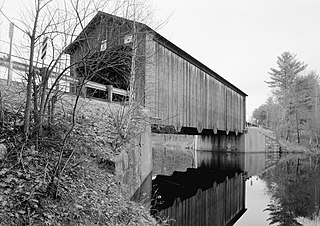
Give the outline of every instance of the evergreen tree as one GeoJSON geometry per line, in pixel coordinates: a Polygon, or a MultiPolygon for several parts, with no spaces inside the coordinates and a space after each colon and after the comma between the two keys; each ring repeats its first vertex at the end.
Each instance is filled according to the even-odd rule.
{"type": "Polygon", "coordinates": [[[280,135],[285,136],[285,138],[291,140],[291,132],[299,130],[297,122],[296,93],[296,82],[298,77],[300,73],[306,69],[307,65],[300,61],[296,60],[296,55],[289,52],[285,52],[280,55],[277,61],[278,69],[270,68],[271,72],[269,72],[271,81],[266,82],[273,91],[274,94],[280,104],[281,104],[282,108],[281,124],[279,125],[280,135]]]}
{"type": "Polygon", "coordinates": [[[269,81],[265,82],[269,85],[269,87],[274,89],[274,93],[281,101],[284,98],[286,93],[291,90],[294,83],[299,73],[306,69],[307,65],[302,62],[301,62],[296,59],[296,55],[292,54],[289,52],[283,52],[277,61],[278,69],[270,68],[271,72],[269,72],[271,81],[269,81]]]}

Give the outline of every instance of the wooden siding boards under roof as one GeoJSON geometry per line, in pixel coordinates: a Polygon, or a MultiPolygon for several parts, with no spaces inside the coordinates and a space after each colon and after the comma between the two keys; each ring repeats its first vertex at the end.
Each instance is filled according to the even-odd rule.
{"type": "Polygon", "coordinates": [[[162,45],[173,52],[186,60],[205,72],[219,81],[228,87],[236,91],[243,96],[247,96],[248,95],[232,84],[208,67],[199,61],[183,50],[165,38],[156,32],[154,31],[154,41],[155,41],[162,45]]]}
{"type": "MultiPolygon", "coordinates": [[[[245,97],[248,95],[222,77],[205,65],[196,59],[168,40],[152,29],[146,25],[142,23],[136,22],[141,27],[142,31],[148,32],[153,34],[153,40],[164,46],[173,52],[191,63],[211,76],[219,81],[223,84],[245,97]]],[[[109,17],[110,19],[114,19],[131,23],[134,21],[119,17],[114,15],[99,11],[71,44],[65,49],[65,53],[69,54],[71,55],[75,49],[79,47],[83,41],[85,37],[85,33],[89,33],[92,29],[92,27],[96,26],[100,21],[104,17],[109,17]]]]}

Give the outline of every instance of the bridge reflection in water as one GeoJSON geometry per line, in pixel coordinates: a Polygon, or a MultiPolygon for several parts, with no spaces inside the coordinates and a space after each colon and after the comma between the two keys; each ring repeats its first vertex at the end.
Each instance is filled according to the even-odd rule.
{"type": "Polygon", "coordinates": [[[246,212],[245,201],[245,181],[248,177],[269,167],[279,160],[279,153],[270,153],[266,152],[254,153],[224,152],[197,151],[197,164],[200,168],[188,168],[186,171],[180,172],[175,171],[172,175],[157,175],[153,181],[153,197],[152,206],[154,215],[167,220],[169,225],[232,225],[246,212]]]}
{"type": "Polygon", "coordinates": [[[162,219],[166,219],[170,225],[232,225],[245,211],[245,183],[243,173],[228,171],[213,171],[202,167],[197,169],[189,169],[185,172],[176,172],[171,176],[157,176],[153,183],[156,197],[153,201],[153,208],[158,209],[156,215],[162,219]]]}

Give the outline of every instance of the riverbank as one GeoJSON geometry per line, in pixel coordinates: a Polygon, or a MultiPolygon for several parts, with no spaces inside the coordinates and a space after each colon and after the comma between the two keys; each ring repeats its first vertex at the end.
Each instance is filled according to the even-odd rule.
{"type": "MultiPolygon", "coordinates": [[[[108,116],[100,103],[99,110],[91,108],[83,114],[78,114],[76,118],[76,124],[70,137],[65,144],[64,139],[70,124],[69,114],[57,116],[56,124],[49,128],[45,128],[45,135],[37,140],[34,134],[26,139],[23,134],[22,115],[3,106],[0,142],[1,146],[0,155],[0,226],[27,225],[37,226],[44,225],[62,226],[67,225],[79,225],[83,226],[96,225],[156,225],[157,223],[147,208],[138,203],[131,201],[122,194],[122,185],[114,171],[112,162],[126,146],[121,144],[127,142],[115,128],[116,124],[112,117],[108,116]],[[59,173],[52,184],[52,176],[57,168],[59,173]],[[60,167],[56,168],[60,156],[61,160],[60,167]]],[[[64,109],[64,114],[69,110],[64,109]]]]}
{"type": "Polygon", "coordinates": [[[294,142],[290,142],[286,140],[277,138],[274,131],[270,130],[261,127],[257,127],[255,128],[259,131],[258,132],[268,137],[277,141],[280,146],[282,151],[285,152],[294,153],[298,153],[313,154],[320,153],[320,148],[314,146],[304,145],[294,142]]]}

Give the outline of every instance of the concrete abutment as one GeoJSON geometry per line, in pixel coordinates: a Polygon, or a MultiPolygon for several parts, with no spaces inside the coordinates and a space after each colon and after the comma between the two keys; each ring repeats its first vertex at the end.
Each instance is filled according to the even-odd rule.
{"type": "Polygon", "coordinates": [[[146,131],[129,144],[125,152],[122,153],[116,161],[116,173],[122,184],[122,188],[123,192],[127,197],[132,199],[146,202],[150,201],[152,186],[152,178],[158,175],[171,175],[175,171],[184,171],[188,168],[195,168],[205,166],[209,166],[214,160],[216,165],[226,161],[230,164],[242,169],[245,162],[239,163],[232,162],[232,155],[251,152],[257,152],[261,153],[266,151],[266,137],[254,129],[249,128],[247,132],[238,134],[231,132],[227,135],[226,133],[219,131],[216,133],[191,135],[183,134],[165,134],[151,133],[150,126],[146,131]],[[225,153],[221,158],[217,159],[221,153],[225,153]]]}

